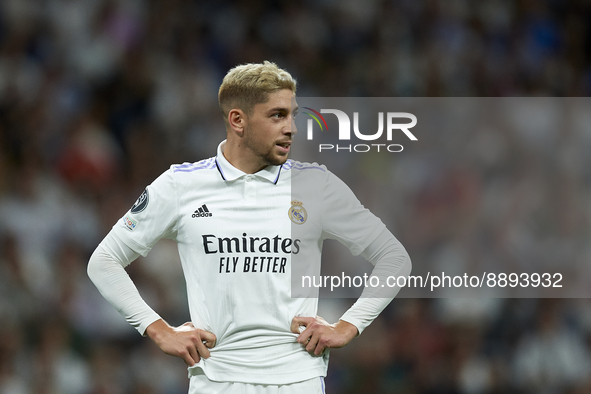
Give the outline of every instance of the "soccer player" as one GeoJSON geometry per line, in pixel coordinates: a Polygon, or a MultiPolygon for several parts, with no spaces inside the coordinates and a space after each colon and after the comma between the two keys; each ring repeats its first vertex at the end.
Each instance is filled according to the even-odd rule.
{"type": "Polygon", "coordinates": [[[88,274],[102,294],[142,335],[150,337],[165,353],[182,358],[188,366],[190,378],[189,393],[323,393],[329,353],[326,349],[345,346],[368,326],[391,300],[398,288],[388,297],[362,297],[333,325],[316,315],[317,297],[291,297],[293,272],[319,272],[322,241],[328,238],[337,239],[356,255],[361,254],[374,265],[373,275],[409,275],[411,266],[408,254],[380,220],[363,207],[348,187],[323,166],[287,160],[295,130],[293,118],[297,110],[295,101],[296,83],[290,74],[269,62],[237,66],[227,73],[219,90],[219,102],[226,127],[227,139],[219,144],[216,156],[193,163],[174,165],[148,186],[128,212],[114,226],[92,255],[88,267],[88,274]],[[124,268],[140,255],[145,256],[160,238],[171,238],[177,242],[187,286],[191,322],[173,328],[144,302],[124,268]]]}

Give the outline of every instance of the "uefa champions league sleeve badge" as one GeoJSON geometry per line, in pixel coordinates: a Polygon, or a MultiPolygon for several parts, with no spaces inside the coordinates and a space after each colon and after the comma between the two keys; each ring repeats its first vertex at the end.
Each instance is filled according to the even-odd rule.
{"type": "Polygon", "coordinates": [[[291,201],[291,206],[288,211],[288,215],[291,221],[296,224],[302,224],[306,222],[307,218],[307,213],[304,207],[302,202],[295,200],[291,201]]]}
{"type": "Polygon", "coordinates": [[[136,214],[141,212],[147,207],[149,198],[147,187],[133,205],[130,211],[135,214],[136,214]]]}

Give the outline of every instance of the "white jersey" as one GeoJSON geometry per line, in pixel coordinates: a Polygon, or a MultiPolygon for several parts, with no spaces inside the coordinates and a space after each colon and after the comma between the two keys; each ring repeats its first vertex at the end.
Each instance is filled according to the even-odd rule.
{"type": "Polygon", "coordinates": [[[212,332],[218,337],[209,359],[202,359],[194,368],[201,368],[210,380],[252,383],[285,384],[327,375],[328,351],[319,357],[311,355],[294,339],[298,336],[289,330],[293,316],[317,316],[317,298],[291,298],[292,263],[307,262],[316,267],[320,266],[322,241],[327,238],[338,239],[356,255],[362,252],[384,228],[382,222],[361,205],[347,186],[323,166],[289,160],[281,166],[269,166],[255,174],[246,174],[232,166],[222,154],[226,142],[221,142],[216,157],[190,164],[174,165],[151,184],[130,210],[113,228],[114,234],[135,251],[145,256],[160,238],[171,238],[177,242],[187,286],[191,319],[195,327],[212,332]]]}

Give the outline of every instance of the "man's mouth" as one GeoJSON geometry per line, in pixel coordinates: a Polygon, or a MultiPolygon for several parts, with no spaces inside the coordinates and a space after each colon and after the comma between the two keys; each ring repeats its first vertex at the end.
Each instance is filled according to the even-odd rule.
{"type": "Polygon", "coordinates": [[[287,153],[289,152],[291,144],[291,142],[282,142],[280,143],[276,143],[276,146],[278,146],[282,152],[287,153]]]}

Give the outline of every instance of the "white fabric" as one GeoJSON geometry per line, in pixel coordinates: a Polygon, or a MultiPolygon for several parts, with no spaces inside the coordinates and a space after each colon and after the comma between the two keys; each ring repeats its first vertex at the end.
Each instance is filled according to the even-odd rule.
{"type": "Polygon", "coordinates": [[[140,255],[135,252],[110,233],[109,233],[94,252],[90,259],[87,270],[89,276],[104,297],[125,317],[127,321],[143,335],[150,324],[160,319],[159,315],[155,312],[144,302],[131,279],[124,268],[140,255]]]}
{"type": "MultiPolygon", "coordinates": [[[[371,275],[380,278],[380,283],[386,283],[389,276],[397,277],[410,275],[412,266],[410,259],[404,248],[387,229],[384,229],[380,235],[365,249],[362,255],[375,266],[371,275]]],[[[380,288],[376,291],[371,288],[365,288],[361,296],[349,310],[340,318],[354,325],[358,328],[359,334],[373,321],[392,300],[400,290],[399,286],[388,288],[380,288]]]]}
{"type": "Polygon", "coordinates": [[[202,370],[196,370],[196,374],[190,374],[189,394],[289,394],[325,394],[325,385],[323,377],[316,377],[304,381],[281,385],[263,384],[254,384],[235,382],[218,382],[209,380],[202,370]]]}
{"type": "MultiPolygon", "coordinates": [[[[256,174],[245,174],[233,166],[223,157],[223,143],[219,145],[217,157],[194,163],[173,166],[146,188],[147,202],[140,201],[116,225],[91,260],[89,274],[106,298],[143,334],[147,326],[159,318],[141,299],[123,268],[134,256],[123,249],[112,253],[119,256],[120,262],[102,267],[109,258],[101,254],[107,245],[122,243],[144,257],[159,239],[164,237],[176,239],[186,280],[191,319],[195,327],[214,332],[218,341],[210,356],[191,369],[202,369],[210,380],[273,384],[287,384],[326,375],[329,352],[314,358],[294,339],[298,336],[290,331],[291,320],[295,315],[316,316],[317,298],[291,298],[291,266],[305,262],[319,271],[322,241],[327,238],[337,239],[356,255],[363,253],[381,273],[396,274],[410,272],[410,261],[404,249],[379,220],[361,205],[347,186],[323,166],[289,161],[282,166],[270,166],[256,174]],[[306,221],[300,224],[290,221],[289,213],[295,201],[306,209],[306,221]]],[[[362,331],[389,302],[392,297],[380,300],[361,299],[342,317],[362,331]]]]}

